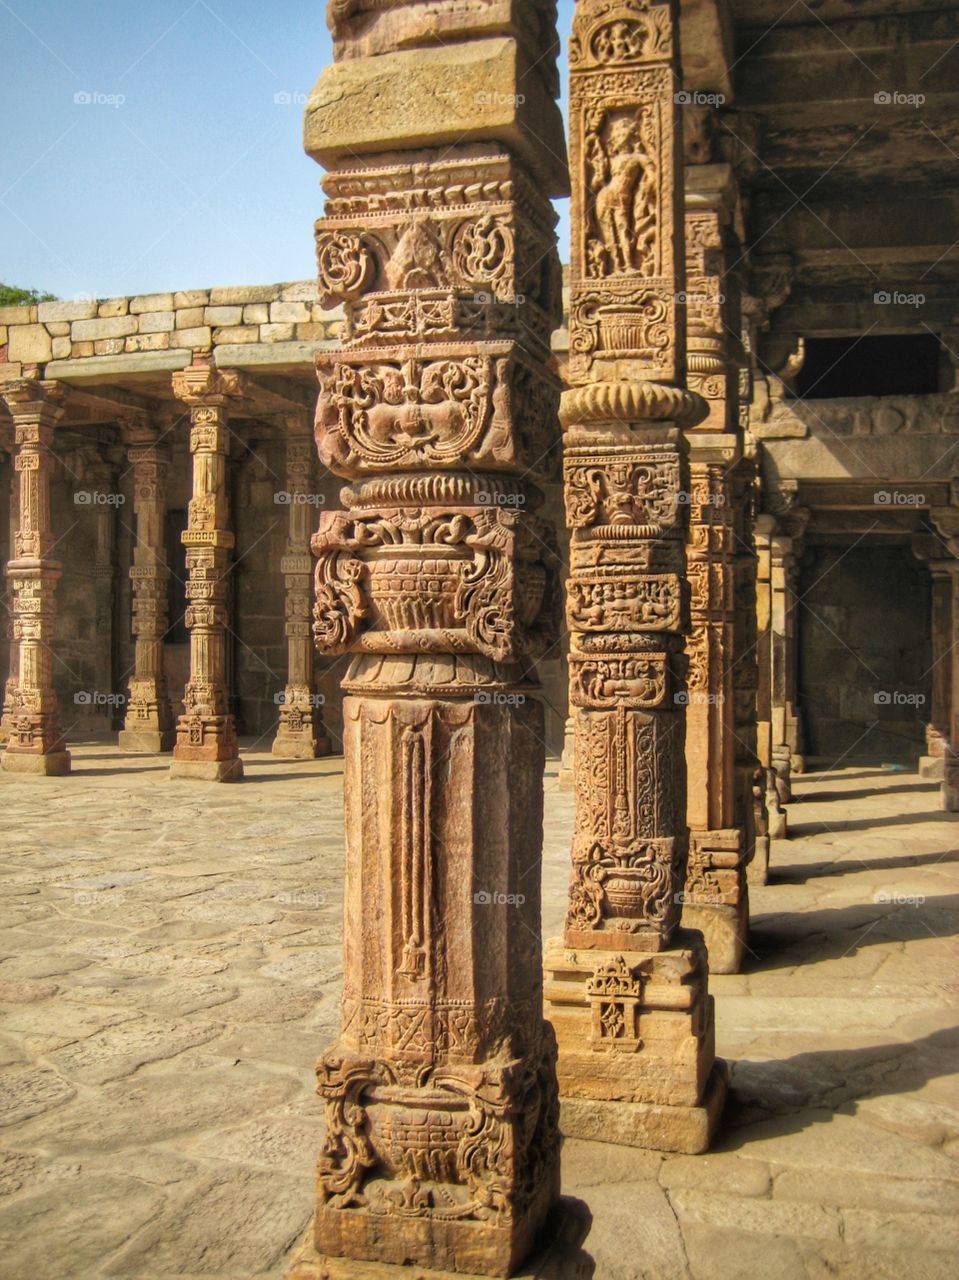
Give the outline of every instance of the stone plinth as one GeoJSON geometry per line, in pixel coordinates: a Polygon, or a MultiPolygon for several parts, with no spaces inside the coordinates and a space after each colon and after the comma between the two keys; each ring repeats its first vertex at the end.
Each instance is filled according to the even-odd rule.
{"type": "MultiPolygon", "coordinates": [[[[511,1273],[513,1280],[590,1280],[594,1273],[594,1262],[580,1247],[590,1231],[591,1216],[583,1202],[562,1198],[548,1219],[533,1254],[520,1269],[511,1273]]],[[[315,1229],[312,1223],[294,1256],[287,1280],[390,1280],[398,1274],[393,1265],[318,1254],[314,1241],[315,1229]]],[[[403,1269],[406,1280],[481,1280],[488,1274],[449,1269],[437,1270],[414,1266],[403,1269]]]]}
{"type": "Polygon", "coordinates": [[[706,988],[706,952],[699,934],[677,931],[670,950],[646,956],[620,952],[599,967],[590,952],[572,950],[556,938],[547,945],[545,997],[549,1016],[564,1048],[558,1067],[561,1095],[561,1126],[563,1135],[692,1154],[707,1150],[725,1098],[725,1074],[715,1060],[713,1001],[706,988]]]}

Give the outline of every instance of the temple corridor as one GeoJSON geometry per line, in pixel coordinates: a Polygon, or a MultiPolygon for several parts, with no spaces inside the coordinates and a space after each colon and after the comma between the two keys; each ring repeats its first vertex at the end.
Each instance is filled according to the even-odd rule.
{"type": "MultiPolygon", "coordinates": [[[[316,1048],[335,1036],[340,973],[342,882],[341,759],[292,762],[244,750],[247,786],[212,793],[201,783],[177,783],[174,809],[163,759],[118,754],[112,743],[89,741],[74,747],[74,776],[42,781],[0,774],[4,823],[0,861],[0,1090],[0,1277],[28,1275],[42,1239],[44,1267],[60,1276],[277,1278],[312,1209],[311,1179],[323,1121],[311,1087],[316,1048]]],[[[951,1277],[959,1238],[959,1099],[956,1031],[959,819],[938,809],[938,785],[905,770],[857,767],[793,778],[789,841],[773,841],[769,885],[750,887],[753,926],[743,974],[710,977],[717,1010],[718,1051],[731,1065],[732,1094],[713,1151],[690,1158],[570,1139],[563,1154],[563,1191],[588,1203],[595,1220],[587,1245],[602,1280],[732,1280],[739,1277],[951,1277]],[[641,1252],[622,1245],[642,1220],[641,1252]]],[[[565,906],[573,804],[553,760],[547,768],[544,912],[546,936],[560,929],[565,906]]]]}

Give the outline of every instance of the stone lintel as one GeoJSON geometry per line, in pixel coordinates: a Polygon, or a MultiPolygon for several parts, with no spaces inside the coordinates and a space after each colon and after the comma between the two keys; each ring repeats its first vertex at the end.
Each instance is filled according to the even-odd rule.
{"type": "Polygon", "coordinates": [[[92,383],[113,380],[117,377],[130,378],[180,370],[190,365],[193,359],[193,352],[189,348],[154,352],[131,353],[117,356],[96,356],[74,359],[50,361],[45,368],[45,377],[74,381],[88,381],[92,383]]]}
{"type": "Polygon", "coordinates": [[[391,53],[371,58],[348,59],[325,68],[307,103],[304,127],[304,150],[319,163],[333,168],[345,158],[396,151],[398,138],[403,140],[403,151],[493,141],[513,147],[540,177],[547,195],[558,196],[568,193],[564,131],[558,104],[549,96],[538,70],[530,70],[516,41],[506,36],[452,45],[391,53]],[[389,111],[375,108],[378,103],[389,103],[389,111]]]}

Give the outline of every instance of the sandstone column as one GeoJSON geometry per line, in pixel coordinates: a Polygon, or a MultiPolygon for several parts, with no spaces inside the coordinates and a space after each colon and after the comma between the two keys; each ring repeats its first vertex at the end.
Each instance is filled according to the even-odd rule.
{"type": "Polygon", "coordinates": [[[164,644],[169,625],[169,591],[170,569],[166,562],[165,529],[167,502],[166,487],[170,456],[160,443],[158,433],[147,426],[128,426],[125,433],[129,442],[128,461],[133,473],[136,539],[130,576],[133,590],[133,633],[135,637],[135,656],[124,725],[119,737],[119,746],[123,751],[156,753],[170,751],[176,739],[174,721],[164,669],[164,644]]]}
{"type": "MultiPolygon", "coordinates": [[[[4,745],[9,740],[18,684],[19,666],[19,646],[15,638],[15,620],[11,608],[4,623],[8,626],[9,644],[9,654],[7,675],[4,685],[2,718],[0,718],[0,745],[4,745]]],[[[9,452],[11,466],[10,487],[9,550],[12,559],[19,525],[20,491],[20,473],[15,469],[16,448],[12,441],[12,431],[9,452]]]]}
{"type": "Polygon", "coordinates": [[[684,315],[677,299],[683,288],[682,163],[677,90],[676,5],[578,0],[569,52],[572,207],[570,390],[564,397],[566,517],[572,536],[567,600],[571,701],[576,710],[576,821],[569,907],[564,938],[546,949],[547,1013],[558,1033],[564,1134],[694,1153],[706,1149],[726,1090],[714,1057],[713,1017],[702,937],[677,929],[686,862],[683,635],[688,626],[684,551],[689,483],[684,432],[707,412],[702,400],[685,390],[684,315]]]}
{"type": "Polygon", "coordinates": [[[54,430],[62,414],[63,389],[57,382],[24,380],[3,385],[1,393],[14,422],[16,451],[15,468],[20,478],[19,521],[7,574],[13,594],[14,644],[17,649],[18,674],[10,715],[10,734],[0,762],[6,771],[60,776],[70,772],[70,756],[65,746],[53,684],[53,656],[51,647],[55,634],[55,585],[61,575],[61,564],[52,557],[54,539],[50,499],[54,430]]]}
{"type": "Polygon", "coordinates": [[[931,579],[931,617],[932,681],[930,715],[926,727],[926,755],[919,760],[919,774],[924,777],[941,780],[944,776],[944,759],[950,744],[950,725],[952,694],[952,649],[957,639],[953,622],[953,595],[952,576],[948,561],[930,560],[928,565],[931,579]]]}
{"type": "Polygon", "coordinates": [[[743,830],[748,881],[762,886],[768,882],[769,848],[769,821],[765,796],[765,774],[759,763],[757,743],[758,638],[757,633],[757,561],[754,530],[758,495],[756,445],[747,433],[742,457],[733,474],[733,498],[735,555],[734,560],[734,614],[733,663],[734,731],[736,747],[736,825],[743,830]]]}
{"type": "Polygon", "coordinates": [[[755,518],[754,537],[757,563],[756,596],[757,659],[758,673],[757,696],[757,751],[761,772],[759,788],[763,793],[768,817],[768,837],[785,838],[787,833],[785,812],[774,763],[773,742],[773,624],[774,602],[773,579],[773,544],[777,523],[776,518],[764,512],[755,518]]]}
{"type": "Polygon", "coordinates": [[[554,1038],[542,1015],[539,882],[542,833],[543,718],[532,657],[556,636],[556,555],[547,525],[534,513],[558,446],[558,382],[547,370],[549,335],[560,319],[560,285],[550,195],[563,191],[566,175],[556,84],[554,10],[548,0],[465,5],[456,0],[336,4],[330,8],[336,63],[323,74],[307,106],[306,148],[326,169],[326,216],[316,225],[320,294],[327,306],[345,306],[345,350],[320,354],[317,441],[322,464],[348,480],[341,511],[323,512],[316,537],[315,637],[321,653],[352,655],[344,680],[346,878],[343,1006],[339,1042],[317,1064],[318,1087],[326,1105],[326,1140],[319,1163],[315,1220],[291,1273],[299,1280],[400,1276],[513,1275],[538,1243],[561,1239],[562,1225],[547,1221],[558,1205],[559,1165],[554,1038]]]}
{"type": "Polygon", "coordinates": [[[749,924],[745,834],[737,808],[734,625],[735,524],[733,470],[743,453],[737,413],[738,370],[729,336],[737,332],[738,318],[733,277],[726,273],[728,222],[733,192],[728,165],[698,165],[689,170],[685,207],[686,286],[688,387],[702,396],[710,410],[704,420],[687,434],[690,451],[688,574],[690,585],[690,634],[687,642],[686,755],[690,844],[683,900],[682,925],[704,933],[711,971],[723,974],[739,971],[749,924]]]}
{"type": "Polygon", "coordinates": [[[188,528],[183,534],[188,575],[186,625],[190,632],[191,668],[184,695],[184,714],[179,718],[171,768],[171,777],[221,782],[239,781],[243,774],[233,718],[230,714],[226,667],[229,587],[227,577],[235,538],[230,526],[227,468],[229,450],[228,407],[231,398],[238,395],[238,376],[207,365],[195,365],[173,375],[174,394],[191,409],[190,445],[193,462],[193,496],[190,502],[188,528]]]}
{"type": "Polygon", "coordinates": [[[323,732],[323,723],[314,686],[314,647],[311,629],[312,576],[313,564],[310,549],[313,509],[308,502],[314,452],[309,423],[292,417],[288,422],[286,457],[286,493],[289,503],[289,532],[286,553],[281,562],[286,592],[286,633],[288,648],[287,680],[279,707],[279,724],[271,752],[276,756],[291,759],[310,759],[330,753],[329,743],[323,732]]]}
{"type": "MultiPolygon", "coordinates": [[[[115,552],[117,523],[116,506],[117,469],[107,458],[107,447],[99,444],[99,460],[86,468],[85,475],[99,497],[95,505],[96,539],[92,571],[93,579],[95,612],[94,679],[93,686],[99,695],[112,695],[114,691],[115,552]]],[[[114,727],[114,703],[106,700],[103,705],[104,728],[109,731],[114,727]]]]}
{"type": "MultiPolygon", "coordinates": [[[[946,660],[950,665],[949,741],[944,747],[943,764],[943,779],[941,791],[941,806],[947,812],[959,812],[959,625],[959,562],[954,560],[949,562],[948,572],[951,597],[951,642],[949,656],[946,660]]],[[[950,548],[955,555],[959,550],[959,529],[950,540],[950,548]]],[[[952,517],[953,528],[959,523],[959,519],[952,517]]]]}

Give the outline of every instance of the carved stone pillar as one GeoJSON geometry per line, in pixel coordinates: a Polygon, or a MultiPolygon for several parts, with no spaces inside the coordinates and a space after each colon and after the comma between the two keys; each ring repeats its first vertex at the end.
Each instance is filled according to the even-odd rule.
{"type": "MultiPolygon", "coordinates": [[[[99,695],[114,695],[115,552],[117,524],[116,505],[117,469],[107,458],[107,448],[100,443],[98,450],[98,460],[86,468],[86,477],[97,493],[114,500],[97,502],[95,508],[95,545],[92,571],[94,595],[95,635],[93,658],[93,687],[99,695]]],[[[109,696],[102,701],[103,712],[100,718],[102,729],[112,731],[115,702],[109,696]]]]}
{"type": "Polygon", "coordinates": [[[560,319],[559,273],[550,196],[565,186],[562,128],[556,105],[554,6],[527,0],[482,5],[408,3],[331,5],[336,63],[324,72],[307,106],[306,150],[325,167],[326,216],[316,225],[321,300],[345,308],[345,349],[318,355],[317,443],[322,464],[348,480],[341,511],[323,512],[316,537],[315,637],[322,654],[350,653],[344,707],[346,869],[343,1002],[339,1042],[317,1064],[318,1089],[326,1104],[326,1140],[319,1162],[316,1216],[291,1273],[298,1280],[366,1280],[389,1276],[514,1275],[542,1238],[558,1241],[559,1146],[554,1037],[542,1014],[539,881],[542,834],[543,715],[532,657],[557,635],[557,559],[549,528],[535,513],[557,452],[559,385],[547,369],[549,335],[560,319]]]}
{"type": "Polygon", "coordinates": [[[754,528],[754,539],[757,563],[756,595],[757,665],[758,671],[757,694],[757,751],[761,772],[757,787],[763,793],[768,819],[768,837],[785,838],[787,833],[785,812],[773,762],[773,571],[773,543],[777,522],[773,516],[764,513],[757,516],[754,528]]]}
{"type": "MultiPolygon", "coordinates": [[[[945,660],[950,664],[949,683],[949,741],[944,745],[943,762],[943,778],[941,792],[941,806],[947,812],[959,812],[959,563],[951,561],[948,569],[951,594],[951,639],[949,657],[945,660]]],[[[959,549],[959,534],[950,538],[950,546],[955,554],[959,549]]]]}
{"type": "Polygon", "coordinates": [[[564,939],[550,942],[546,955],[547,1010],[559,1043],[563,1133],[682,1152],[707,1148],[726,1090],[714,1059],[712,1010],[702,936],[677,929],[686,867],[683,635],[688,626],[684,553],[689,485],[684,426],[703,418],[707,406],[685,388],[683,289],[681,143],[676,99],[676,5],[578,0],[570,46],[570,103],[572,202],[570,389],[564,396],[566,517],[572,534],[567,600],[571,702],[576,710],[576,818],[570,898],[564,939]]]}
{"type": "Polygon", "coordinates": [[[13,595],[14,643],[18,651],[17,681],[10,711],[10,734],[0,761],[6,771],[59,776],[70,772],[70,756],[65,746],[53,684],[53,658],[51,646],[55,635],[55,586],[61,575],[61,564],[51,556],[55,544],[50,499],[54,429],[62,414],[62,388],[57,382],[24,380],[5,384],[0,391],[14,422],[16,450],[14,466],[19,476],[19,521],[7,573],[13,595]]]}
{"type": "Polygon", "coordinates": [[[930,714],[925,730],[927,754],[919,759],[919,775],[930,779],[942,780],[944,776],[944,758],[950,744],[949,740],[952,693],[952,647],[956,639],[952,613],[953,603],[952,575],[948,561],[932,560],[928,564],[931,580],[931,601],[930,622],[932,661],[931,678],[932,682],[930,714]]]}
{"type": "Polygon", "coordinates": [[[271,751],[276,756],[289,759],[310,759],[329,754],[330,744],[323,731],[323,720],[314,684],[314,647],[311,626],[313,560],[310,551],[313,509],[308,502],[315,449],[308,424],[291,418],[288,427],[286,458],[286,492],[289,502],[289,532],[286,553],[281,562],[286,592],[286,633],[288,648],[287,682],[281,696],[277,734],[271,751]]]}
{"type": "Polygon", "coordinates": [[[169,591],[170,569],[166,561],[165,533],[169,455],[160,444],[157,433],[149,427],[129,424],[124,432],[129,442],[128,461],[133,473],[136,538],[130,575],[133,595],[134,664],[124,725],[119,735],[119,746],[123,751],[157,753],[171,751],[176,738],[173,715],[164,668],[164,644],[169,625],[169,591]]]}
{"type": "Polygon", "coordinates": [[[758,676],[757,639],[757,561],[754,532],[758,494],[757,477],[758,473],[755,443],[747,434],[744,452],[732,476],[735,554],[734,561],[734,584],[733,693],[735,709],[734,722],[736,761],[735,813],[737,826],[743,830],[748,883],[763,885],[768,882],[769,848],[769,821],[765,798],[765,774],[759,763],[757,747],[757,698],[758,676]]]}
{"type": "Polygon", "coordinates": [[[738,370],[729,336],[738,330],[735,278],[726,274],[727,224],[732,196],[731,173],[726,165],[696,165],[688,171],[685,216],[688,386],[704,398],[710,412],[688,435],[690,462],[688,573],[690,585],[690,634],[686,645],[689,662],[686,697],[687,816],[691,836],[681,919],[684,926],[704,933],[711,972],[738,972],[749,927],[745,832],[736,808],[736,751],[734,677],[734,595],[735,522],[732,471],[743,451],[737,412],[738,370]]]}
{"type": "MultiPolygon", "coordinates": [[[[0,745],[6,744],[11,734],[13,712],[15,705],[19,671],[19,646],[15,638],[15,622],[12,608],[8,608],[6,624],[8,628],[9,644],[9,654],[6,679],[4,684],[2,718],[0,718],[0,745]]],[[[8,558],[12,558],[19,525],[20,487],[20,475],[15,466],[16,452],[11,433],[10,456],[11,470],[10,483],[9,534],[8,548],[10,553],[8,558]]]]}
{"type": "Polygon", "coordinates": [[[188,529],[182,535],[188,571],[186,625],[190,632],[190,675],[184,694],[184,714],[179,718],[171,768],[171,777],[221,782],[239,781],[243,774],[227,682],[228,574],[235,537],[230,526],[227,474],[229,449],[228,404],[240,392],[238,375],[198,364],[173,375],[174,395],[190,407],[191,425],[190,445],[193,463],[193,496],[189,505],[188,529]]]}

